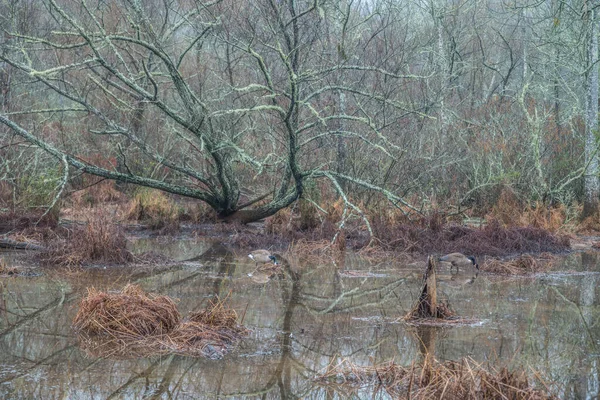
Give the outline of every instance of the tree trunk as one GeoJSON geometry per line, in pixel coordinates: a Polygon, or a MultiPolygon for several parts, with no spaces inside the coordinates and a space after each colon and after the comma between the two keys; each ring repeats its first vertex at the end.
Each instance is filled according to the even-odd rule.
{"type": "Polygon", "coordinates": [[[598,200],[600,192],[600,187],[598,179],[598,156],[596,150],[597,145],[595,136],[598,130],[598,120],[597,116],[598,110],[598,29],[595,16],[596,12],[595,9],[597,0],[593,0],[588,5],[588,47],[587,51],[588,59],[588,67],[586,83],[586,130],[585,153],[585,159],[587,167],[585,174],[584,187],[584,205],[582,219],[598,213],[598,200]]]}
{"type": "Polygon", "coordinates": [[[420,296],[418,307],[418,315],[422,318],[431,317],[436,318],[438,317],[437,306],[437,293],[436,270],[435,262],[432,256],[429,256],[427,268],[425,274],[425,283],[420,296]]]}

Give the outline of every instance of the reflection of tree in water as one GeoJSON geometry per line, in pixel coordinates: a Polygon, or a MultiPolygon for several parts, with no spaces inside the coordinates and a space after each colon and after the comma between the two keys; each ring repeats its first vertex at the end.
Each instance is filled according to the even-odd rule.
{"type": "MultiPolygon", "coordinates": [[[[193,393],[195,397],[246,396],[269,398],[299,398],[317,389],[312,388],[311,378],[320,373],[326,365],[348,358],[359,364],[367,365],[391,360],[407,364],[421,356],[437,354],[443,359],[456,352],[457,341],[464,341],[461,351],[479,355],[482,346],[493,346],[487,351],[502,352],[501,346],[505,343],[504,353],[514,353],[524,342],[522,336],[529,330],[536,341],[526,342],[524,348],[532,364],[551,362],[562,348],[580,346],[597,336],[594,280],[587,276],[570,285],[538,286],[537,299],[528,281],[512,286],[512,296],[519,298],[527,296],[529,302],[501,303],[497,312],[513,312],[521,322],[497,327],[503,331],[490,340],[490,328],[471,328],[442,330],[425,327],[414,328],[414,336],[407,335],[402,325],[390,323],[409,309],[418,291],[417,278],[390,276],[383,278],[350,277],[330,266],[301,267],[284,263],[284,274],[263,285],[256,285],[240,272],[246,265],[224,246],[216,243],[195,259],[202,266],[173,267],[154,276],[139,276],[149,291],[163,294],[167,291],[189,297],[186,304],[197,306],[208,297],[230,295],[237,311],[249,305],[245,323],[255,330],[237,351],[219,361],[172,356],[155,359],[118,360],[86,359],[73,347],[70,319],[80,294],[56,282],[36,281],[37,285],[48,285],[39,291],[23,290],[35,286],[24,281],[10,281],[1,288],[6,310],[0,322],[0,340],[5,363],[22,365],[16,373],[0,375],[0,381],[7,382],[22,376],[21,382],[13,395],[0,388],[0,395],[30,397],[39,392],[46,398],[60,397],[60,387],[69,387],[69,396],[74,397],[93,387],[97,398],[132,396],[150,398],[172,398],[193,393]],[[31,374],[61,383],[40,391],[40,385],[26,379],[31,374]],[[543,312],[545,307],[555,309],[569,306],[561,315],[568,317],[560,327],[552,313],[543,312]],[[473,344],[462,334],[474,332],[473,344]],[[556,335],[565,335],[561,343],[556,343],[556,335]],[[588,323],[589,331],[582,333],[584,321],[588,323]],[[106,379],[107,370],[111,379],[106,379]]],[[[563,369],[596,373],[588,360],[571,358],[568,351],[561,351],[562,364],[555,367],[556,373],[564,373],[563,369]]],[[[594,393],[595,375],[571,382],[565,395],[573,397],[594,393]]],[[[505,284],[498,284],[498,296],[507,296],[505,284]]],[[[594,271],[596,261],[589,258],[585,270],[594,271]]],[[[485,277],[477,283],[490,285],[485,277]]],[[[361,270],[358,264],[349,270],[361,270]]]]}
{"type": "Polygon", "coordinates": [[[233,252],[221,243],[213,242],[211,246],[204,252],[200,255],[185,261],[197,262],[201,263],[204,269],[212,270],[216,274],[216,278],[213,278],[213,285],[212,294],[218,297],[222,297],[223,293],[223,283],[226,278],[232,279],[236,269],[235,256],[233,252]]]}

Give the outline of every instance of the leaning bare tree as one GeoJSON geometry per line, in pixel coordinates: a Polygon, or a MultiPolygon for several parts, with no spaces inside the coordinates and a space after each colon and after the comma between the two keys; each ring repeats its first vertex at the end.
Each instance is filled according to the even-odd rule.
{"type": "Polygon", "coordinates": [[[417,113],[420,106],[401,98],[402,90],[418,84],[422,77],[410,73],[401,54],[380,54],[381,41],[390,41],[394,33],[389,22],[390,14],[374,3],[304,0],[215,1],[211,3],[194,1],[86,0],[46,0],[33,3],[43,17],[38,24],[4,32],[9,39],[0,58],[19,74],[23,89],[21,107],[0,115],[0,121],[18,135],[56,157],[66,166],[105,178],[150,187],[203,201],[215,210],[221,218],[247,222],[270,216],[302,196],[308,181],[326,179],[350,207],[355,207],[345,192],[347,185],[378,191],[395,204],[408,204],[378,183],[335,167],[337,137],[359,144],[371,163],[390,163],[404,151],[388,134],[393,122],[417,113]],[[80,155],[91,142],[118,160],[114,168],[105,168],[80,155]],[[61,126],[61,134],[49,134],[45,126],[59,115],[70,122],[61,126]]]}

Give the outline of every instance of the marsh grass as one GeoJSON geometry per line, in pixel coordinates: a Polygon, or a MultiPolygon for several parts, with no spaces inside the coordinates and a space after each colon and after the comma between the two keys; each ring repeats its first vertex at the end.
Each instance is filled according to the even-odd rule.
{"type": "Polygon", "coordinates": [[[526,400],[559,399],[550,392],[546,383],[539,379],[539,374],[530,374],[523,368],[512,370],[504,367],[498,369],[491,367],[486,368],[469,358],[464,358],[458,361],[440,361],[427,357],[424,361],[414,362],[408,366],[401,366],[392,361],[370,366],[359,366],[346,359],[335,365],[330,365],[325,372],[316,379],[318,384],[345,394],[365,394],[365,389],[370,389],[374,399],[382,392],[394,398],[403,399],[430,399],[483,400],[526,400]],[[535,385],[531,375],[536,376],[539,389],[535,385]]]}

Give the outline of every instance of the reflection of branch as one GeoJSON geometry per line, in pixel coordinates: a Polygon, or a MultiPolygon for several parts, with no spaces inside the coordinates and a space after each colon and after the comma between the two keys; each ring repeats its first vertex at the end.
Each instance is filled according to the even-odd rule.
{"type": "Polygon", "coordinates": [[[365,290],[360,286],[341,293],[340,295],[333,299],[330,298],[303,294],[301,299],[305,300],[320,301],[331,301],[330,305],[320,311],[303,303],[304,307],[308,310],[317,314],[325,314],[331,311],[345,298],[351,295],[353,302],[362,297],[384,293],[384,295],[379,297],[378,301],[358,304],[345,307],[336,308],[336,311],[349,311],[383,303],[390,297],[394,295],[394,290],[406,281],[402,278],[381,287],[365,290]]]}
{"type": "Polygon", "coordinates": [[[550,287],[555,293],[558,296],[564,301],[577,309],[582,321],[586,331],[590,339],[589,342],[594,350],[595,352],[597,348],[596,344],[596,340],[593,335],[592,331],[587,322],[583,314],[580,306],[567,298],[555,287],[550,287]]]}
{"type": "Polygon", "coordinates": [[[152,363],[149,367],[142,371],[138,373],[133,374],[124,384],[119,387],[114,391],[106,398],[107,400],[115,398],[120,398],[124,394],[123,392],[130,386],[140,379],[145,379],[159,366],[165,361],[160,358],[152,363]]]}
{"type": "Polygon", "coordinates": [[[33,312],[24,316],[9,327],[0,332],[0,337],[6,336],[19,328],[28,322],[35,319],[39,317],[46,312],[57,306],[71,301],[80,295],[73,292],[68,292],[64,297],[60,297],[55,299],[49,303],[33,312]]]}
{"type": "Polygon", "coordinates": [[[57,351],[42,359],[37,361],[31,366],[22,370],[23,371],[16,375],[9,375],[4,379],[0,380],[0,385],[6,382],[13,381],[24,376],[28,375],[30,372],[38,367],[43,366],[48,364],[49,360],[63,353],[73,349],[76,346],[70,345],[66,347],[57,351]]]}

